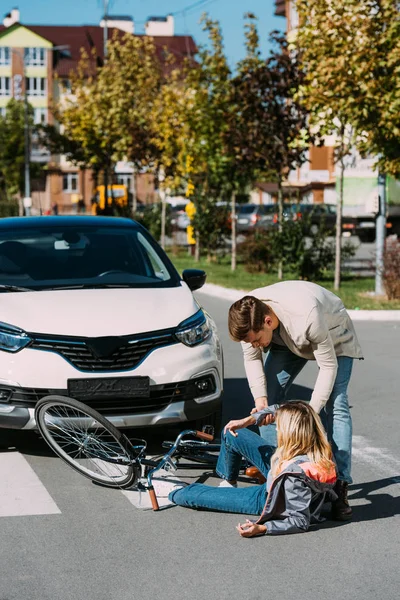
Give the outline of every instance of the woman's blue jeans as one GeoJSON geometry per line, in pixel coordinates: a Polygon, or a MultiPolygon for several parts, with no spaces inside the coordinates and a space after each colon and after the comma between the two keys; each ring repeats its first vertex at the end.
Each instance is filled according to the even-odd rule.
{"type": "MultiPolygon", "coordinates": [[[[195,483],[172,492],[168,498],[176,504],[187,507],[256,515],[260,515],[264,507],[267,495],[266,483],[242,488],[225,487],[221,488],[208,486],[203,484],[195,483]]],[[[266,445],[262,437],[247,429],[237,430],[238,436],[234,437],[231,433],[222,434],[220,452],[216,469],[219,476],[230,481],[236,480],[239,474],[242,456],[259,469],[267,479],[270,466],[270,459],[275,449],[266,445]]]]}
{"type": "MultiPolygon", "coordinates": [[[[348,357],[337,357],[338,369],[333,389],[326,405],[320,414],[321,419],[327,432],[328,438],[331,444],[338,471],[338,479],[352,483],[351,472],[352,430],[352,421],[349,407],[347,390],[352,372],[353,359],[348,357]]],[[[272,344],[267,356],[264,366],[266,375],[268,400],[270,404],[280,404],[285,402],[287,393],[295,378],[308,361],[291,352],[287,347],[272,344]]],[[[276,446],[276,428],[274,423],[260,428],[260,434],[269,446],[276,446]]]]}

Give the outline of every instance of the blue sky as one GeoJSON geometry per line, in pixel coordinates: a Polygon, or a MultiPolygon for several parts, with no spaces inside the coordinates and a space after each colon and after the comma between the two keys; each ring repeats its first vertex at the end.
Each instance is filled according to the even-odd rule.
{"type": "MultiPolygon", "coordinates": [[[[191,34],[197,43],[206,43],[207,39],[198,22],[203,11],[207,11],[213,19],[220,21],[223,31],[226,53],[231,67],[244,56],[243,13],[250,11],[255,13],[259,19],[259,28],[262,49],[265,55],[268,51],[268,33],[274,29],[283,29],[285,25],[284,18],[274,16],[274,0],[204,0],[204,6],[199,6],[188,9],[197,0],[110,0],[110,14],[132,16],[136,24],[135,29],[137,33],[143,32],[144,22],[150,16],[164,16],[169,13],[175,13],[175,34],[191,34]]],[[[103,0],[4,0],[1,4],[4,14],[15,7],[19,8],[21,15],[21,22],[25,24],[79,25],[86,24],[98,24],[103,13],[103,0]]]]}

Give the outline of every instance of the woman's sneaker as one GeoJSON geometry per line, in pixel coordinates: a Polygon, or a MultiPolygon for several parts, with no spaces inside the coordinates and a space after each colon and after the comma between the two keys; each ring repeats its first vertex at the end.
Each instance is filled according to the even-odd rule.
{"type": "Polygon", "coordinates": [[[219,484],[218,487],[221,488],[237,488],[237,482],[233,483],[230,483],[230,482],[226,480],[222,480],[219,484]]]}

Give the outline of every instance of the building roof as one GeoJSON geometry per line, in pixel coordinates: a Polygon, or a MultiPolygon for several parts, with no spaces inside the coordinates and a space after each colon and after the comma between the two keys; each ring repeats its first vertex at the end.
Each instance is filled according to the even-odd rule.
{"type": "MultiPolygon", "coordinates": [[[[58,53],[55,66],[55,71],[59,76],[66,77],[76,68],[81,56],[81,48],[90,54],[94,47],[99,61],[103,60],[104,56],[103,41],[104,31],[102,27],[93,25],[73,26],[33,25],[23,25],[23,26],[57,46],[61,45],[69,46],[69,53],[58,53]]],[[[185,57],[195,55],[198,49],[191,35],[175,35],[173,36],[157,36],[153,38],[160,61],[165,63],[165,47],[175,57],[178,64],[182,62],[185,57]]],[[[127,33],[117,28],[108,27],[108,39],[112,38],[115,32],[122,37],[127,33]]],[[[5,27],[0,24],[0,34],[4,34],[5,27]]]]}

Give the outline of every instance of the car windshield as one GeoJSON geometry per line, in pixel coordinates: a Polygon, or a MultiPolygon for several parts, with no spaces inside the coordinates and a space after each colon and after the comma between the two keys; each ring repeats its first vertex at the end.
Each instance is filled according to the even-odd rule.
{"type": "Polygon", "coordinates": [[[144,230],[131,227],[93,226],[57,226],[52,227],[28,228],[0,231],[0,286],[18,286],[22,288],[39,289],[70,287],[172,287],[180,285],[180,278],[161,249],[144,230]]]}

